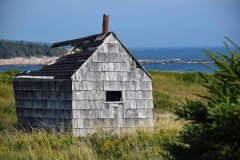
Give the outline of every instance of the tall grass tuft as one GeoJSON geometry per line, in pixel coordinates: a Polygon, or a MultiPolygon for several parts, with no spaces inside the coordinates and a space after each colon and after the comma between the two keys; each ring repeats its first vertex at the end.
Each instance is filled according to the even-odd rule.
{"type": "Polygon", "coordinates": [[[10,84],[0,83],[0,131],[6,128],[12,127],[17,125],[16,111],[14,101],[12,85],[10,84]]]}
{"type": "Polygon", "coordinates": [[[129,134],[122,134],[118,135],[111,132],[98,132],[92,135],[85,137],[73,137],[71,133],[65,133],[47,132],[44,130],[30,131],[19,130],[12,128],[6,129],[0,132],[0,159],[9,159],[7,160],[16,159],[57,159],[61,160],[68,159],[85,159],[83,160],[105,159],[163,159],[170,154],[168,152],[164,147],[165,143],[171,144],[175,141],[176,137],[181,130],[184,123],[184,121],[176,121],[174,115],[167,114],[169,115],[155,114],[155,127],[152,131],[140,129],[133,133],[129,134]]]}
{"type": "Polygon", "coordinates": [[[60,134],[52,133],[48,133],[44,131],[31,132],[31,133],[24,131],[19,131],[15,129],[5,130],[0,133],[0,159],[9,159],[7,160],[16,159],[47,159],[45,160],[56,159],[62,160],[69,159],[91,160],[97,159],[96,154],[89,144],[83,142],[74,137],[69,133],[60,134]]]}

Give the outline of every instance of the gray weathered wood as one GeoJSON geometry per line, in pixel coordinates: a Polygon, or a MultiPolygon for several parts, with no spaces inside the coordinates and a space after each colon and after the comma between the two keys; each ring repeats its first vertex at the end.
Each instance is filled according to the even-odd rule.
{"type": "MultiPolygon", "coordinates": [[[[107,131],[112,129],[117,133],[122,131],[127,132],[131,132],[137,128],[149,128],[153,127],[153,113],[152,80],[143,68],[139,67],[137,62],[134,58],[125,48],[122,44],[113,34],[109,34],[102,43],[94,52],[71,77],[70,79],[46,79],[18,78],[14,79],[14,86],[16,106],[19,125],[39,126],[50,127],[68,128],[72,129],[74,135],[79,136],[85,136],[94,133],[97,129],[102,128],[107,131]],[[120,102],[106,102],[106,91],[121,91],[122,96],[120,102]]],[[[87,48],[86,50],[90,49],[92,52],[94,48],[87,48]]],[[[82,61],[77,62],[82,63],[82,61]]]]}

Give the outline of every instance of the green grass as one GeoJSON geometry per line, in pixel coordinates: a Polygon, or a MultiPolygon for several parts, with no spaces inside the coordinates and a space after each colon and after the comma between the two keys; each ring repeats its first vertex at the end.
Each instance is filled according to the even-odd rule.
{"type": "Polygon", "coordinates": [[[82,141],[80,141],[76,138],[72,137],[72,135],[68,133],[63,134],[49,133],[45,131],[29,132],[23,131],[19,131],[15,129],[5,130],[0,133],[0,159],[6,159],[11,160],[20,159],[24,160],[29,159],[60,159],[83,159],[81,160],[90,159],[96,159],[96,154],[90,145],[82,141]]]}
{"type": "Polygon", "coordinates": [[[15,109],[13,88],[12,85],[10,76],[14,76],[12,74],[12,72],[5,72],[0,74],[0,131],[1,131],[6,128],[12,127],[17,125],[16,109],[15,109]]]}
{"type": "Polygon", "coordinates": [[[90,136],[82,138],[73,137],[70,133],[63,133],[47,132],[43,130],[39,131],[26,131],[17,129],[17,122],[12,85],[10,77],[15,75],[11,72],[0,73],[0,155],[0,159],[60,159],[91,159],[143,159],[165,159],[169,155],[168,151],[164,148],[164,144],[168,143],[172,143],[176,141],[176,137],[181,130],[185,122],[181,120],[177,120],[171,112],[176,107],[187,98],[192,100],[199,99],[195,94],[206,94],[206,90],[199,84],[200,80],[198,74],[194,73],[157,72],[151,72],[153,79],[153,92],[155,112],[154,119],[154,129],[150,131],[140,130],[134,133],[117,135],[112,133],[100,131],[90,136]]]}
{"type": "Polygon", "coordinates": [[[155,117],[155,126],[153,131],[148,131],[140,130],[135,133],[118,135],[112,133],[98,132],[90,136],[82,138],[73,137],[70,133],[56,133],[54,132],[50,133],[43,130],[31,131],[18,130],[14,128],[10,128],[6,129],[0,133],[0,159],[49,159],[91,159],[103,159],[101,160],[110,159],[164,159],[165,156],[169,154],[165,149],[163,144],[168,143],[168,144],[174,142],[177,135],[182,128],[184,121],[175,121],[174,117],[167,115],[164,116],[156,114],[155,117]]]}
{"type": "Polygon", "coordinates": [[[12,80],[12,78],[16,75],[20,73],[20,71],[16,70],[10,70],[8,71],[2,72],[0,75],[0,82],[2,83],[6,83],[11,84],[12,80]]]}
{"type": "MultiPolygon", "coordinates": [[[[207,94],[207,92],[205,88],[200,85],[201,79],[200,75],[198,73],[178,72],[162,72],[152,71],[150,72],[153,78],[153,88],[154,106],[156,111],[161,113],[167,111],[173,111],[175,107],[176,107],[187,99],[195,100],[199,100],[199,94],[203,95],[207,94]]],[[[209,76],[211,75],[206,75],[209,76]]]]}
{"type": "Polygon", "coordinates": [[[110,159],[162,159],[169,154],[165,149],[163,144],[167,143],[171,143],[175,141],[176,136],[182,128],[184,121],[176,121],[169,116],[163,117],[159,115],[155,122],[155,128],[151,131],[140,130],[134,133],[118,135],[108,132],[108,133],[99,131],[97,133],[87,137],[74,137],[69,133],[56,133],[54,132],[50,133],[43,130],[37,130],[29,132],[12,128],[10,129],[6,129],[0,133],[0,159],[60,159],[92,159],[103,159],[101,160],[110,159]]]}

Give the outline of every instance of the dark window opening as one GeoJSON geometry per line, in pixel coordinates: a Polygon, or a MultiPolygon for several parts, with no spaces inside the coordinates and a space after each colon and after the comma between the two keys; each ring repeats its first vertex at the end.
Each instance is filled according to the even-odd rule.
{"type": "Polygon", "coordinates": [[[106,91],[106,100],[107,102],[112,101],[122,101],[122,92],[120,91],[106,91]]]}

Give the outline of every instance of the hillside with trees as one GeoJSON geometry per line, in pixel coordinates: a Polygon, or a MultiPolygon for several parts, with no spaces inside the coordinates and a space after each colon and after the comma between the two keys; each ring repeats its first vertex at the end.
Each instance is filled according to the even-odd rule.
{"type": "Polygon", "coordinates": [[[47,56],[51,57],[54,56],[58,56],[63,55],[66,51],[66,49],[62,48],[51,48],[49,44],[43,43],[37,43],[22,41],[3,40],[0,40],[0,59],[5,59],[17,57],[33,57],[31,56],[38,57],[47,56]]]}

